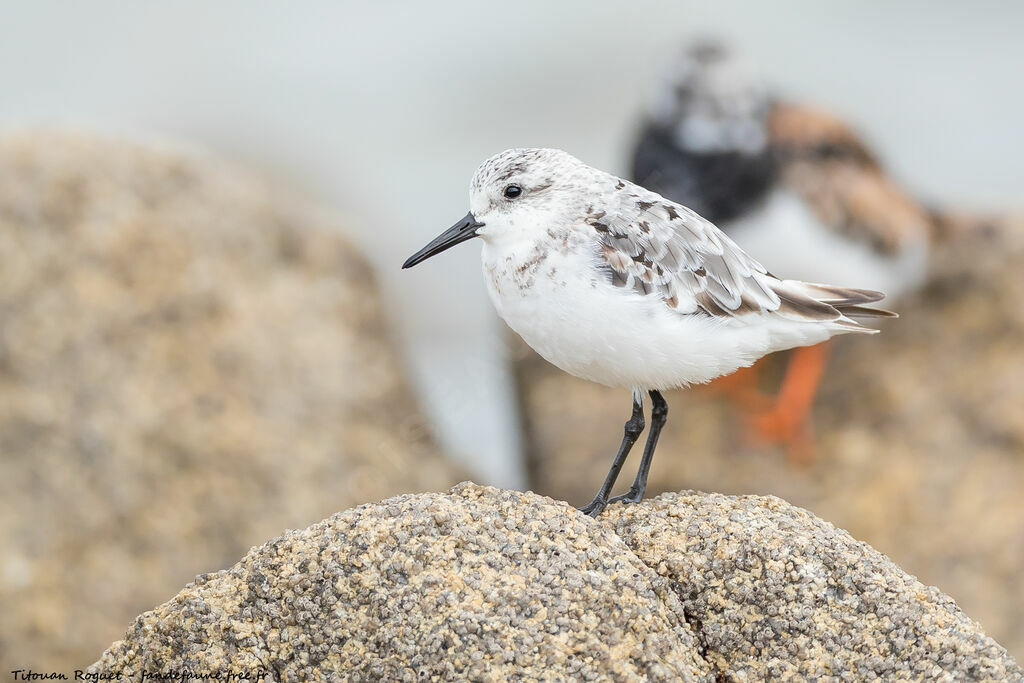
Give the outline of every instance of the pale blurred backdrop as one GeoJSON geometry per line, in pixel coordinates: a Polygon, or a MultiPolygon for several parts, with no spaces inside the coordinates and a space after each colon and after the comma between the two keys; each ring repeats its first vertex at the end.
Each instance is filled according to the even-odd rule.
{"type": "Polygon", "coordinates": [[[90,3],[6,1],[0,19],[0,128],[55,127],[103,131],[142,139],[165,138],[193,143],[250,166],[345,215],[352,235],[374,264],[425,407],[446,449],[483,482],[518,487],[525,483],[503,325],[493,314],[480,276],[477,245],[467,245],[410,272],[398,270],[404,258],[467,211],[467,180],[478,163],[493,153],[512,146],[560,146],[598,167],[624,172],[632,122],[661,65],[685,38],[710,35],[729,39],[756,70],[788,95],[836,110],[857,126],[907,187],[932,202],[962,209],[1019,206],[1024,164],[1024,137],[1021,133],[1024,4],[1009,2],[687,2],[550,2],[527,0],[513,3],[309,2],[298,5],[262,1],[145,3],[123,0],[90,3]]]}

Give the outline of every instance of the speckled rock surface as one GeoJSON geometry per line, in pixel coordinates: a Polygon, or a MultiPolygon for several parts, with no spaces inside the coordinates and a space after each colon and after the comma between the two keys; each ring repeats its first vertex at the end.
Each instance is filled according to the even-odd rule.
{"type": "Polygon", "coordinates": [[[303,531],[291,532],[253,550],[231,569],[199,578],[170,601],[140,617],[91,669],[92,673],[116,673],[136,681],[143,671],[251,672],[263,666],[273,681],[344,677],[349,680],[762,680],[768,676],[909,679],[1016,680],[1024,675],[1005,651],[937,589],[926,587],[865,544],[779,499],[682,493],[628,507],[614,506],[596,521],[563,504],[540,496],[462,484],[448,493],[408,495],[345,511],[303,531]]]}
{"type": "Polygon", "coordinates": [[[340,226],[281,191],[197,152],[68,135],[40,134],[0,137],[0,545],[0,672],[29,665],[54,671],[82,666],[122,633],[127,620],[172,593],[198,573],[228,566],[250,547],[290,527],[303,527],[347,506],[407,491],[443,489],[461,479],[438,455],[424,427],[389,339],[372,275],[363,260],[337,231],[340,226]]]}
{"type": "Polygon", "coordinates": [[[780,679],[800,680],[837,676],[851,680],[879,679],[884,680],[1018,680],[1024,675],[1004,649],[982,633],[980,626],[965,615],[950,597],[908,575],[885,556],[845,532],[778,498],[685,492],[665,494],[649,504],[613,508],[611,516],[617,533],[646,564],[671,581],[710,666],[730,679],[749,680],[780,679]]]}
{"type": "Polygon", "coordinates": [[[233,568],[190,585],[172,601],[139,618],[124,640],[106,653],[95,669],[133,675],[156,666],[212,671],[262,662],[282,680],[313,680],[336,674],[359,680],[420,680],[436,676],[460,680],[504,680],[507,674],[540,679],[556,673],[583,681],[613,675],[622,679],[693,680],[709,673],[668,583],[643,564],[605,524],[596,523],[566,506],[537,496],[462,485],[452,493],[405,496],[343,512],[304,531],[291,533],[254,550],[233,568]],[[238,643],[237,654],[225,649],[226,642],[238,643]]]}
{"type": "MultiPolygon", "coordinates": [[[[818,460],[809,470],[787,466],[780,451],[748,444],[740,416],[722,396],[704,387],[668,393],[669,417],[651,473],[651,493],[691,488],[734,494],[775,494],[836,524],[885,553],[907,571],[951,594],[961,607],[1020,660],[1024,652],[1024,422],[1024,220],[1003,220],[981,230],[955,232],[935,251],[932,282],[921,294],[892,304],[902,318],[887,322],[877,337],[836,339],[813,415],[818,460]]],[[[607,469],[630,411],[629,394],[577,380],[546,364],[530,352],[518,364],[531,453],[533,489],[578,505],[589,501],[607,469]]],[[[634,453],[623,471],[624,486],[630,482],[638,456],[634,453]]],[[[778,373],[785,365],[780,357],[768,371],[778,373]]]]}

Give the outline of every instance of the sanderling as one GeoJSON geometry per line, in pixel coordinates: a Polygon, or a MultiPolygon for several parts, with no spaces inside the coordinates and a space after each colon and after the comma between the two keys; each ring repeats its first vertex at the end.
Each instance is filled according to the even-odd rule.
{"type": "MultiPolygon", "coordinates": [[[[762,82],[747,73],[734,54],[721,45],[704,41],[685,50],[671,65],[651,104],[646,122],[634,149],[632,177],[637,183],[696,210],[777,271],[801,280],[853,282],[897,297],[919,286],[925,280],[929,239],[932,228],[932,215],[889,180],[869,148],[841,121],[814,109],[779,101],[762,82]]],[[[825,360],[824,347],[812,347],[795,354],[775,404],[753,420],[768,437],[790,442],[806,432],[806,419],[825,360]]]]}
{"type": "Polygon", "coordinates": [[[668,413],[662,390],[708,381],[748,365],[769,352],[825,341],[836,334],[877,331],[855,322],[854,317],[892,316],[890,312],[866,306],[883,298],[879,292],[777,279],[706,219],[691,210],[642,187],[588,166],[566,152],[553,149],[511,149],[488,159],[475,171],[470,188],[470,213],[403,263],[405,269],[473,237],[481,237],[483,269],[490,297],[502,319],[544,358],[569,374],[610,386],[632,389],[634,405],[620,446],[599,492],[582,510],[594,517],[604,509],[627,454],[644,428],[643,393],[652,400],[652,423],[637,474],[629,491],[611,501],[635,502],[642,499],[657,440],[668,413]]]}

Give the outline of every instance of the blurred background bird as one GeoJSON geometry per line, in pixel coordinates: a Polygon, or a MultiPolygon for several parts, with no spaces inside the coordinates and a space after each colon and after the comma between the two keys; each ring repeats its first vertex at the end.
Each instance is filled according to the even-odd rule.
{"type": "MultiPolygon", "coordinates": [[[[635,182],[691,208],[727,232],[777,276],[815,282],[853,283],[882,291],[897,299],[925,282],[933,216],[889,178],[873,152],[843,121],[819,109],[785,101],[745,69],[736,55],[723,44],[705,39],[686,47],[668,69],[651,104],[633,151],[631,174],[635,182]]],[[[771,400],[757,390],[763,363],[718,381],[717,387],[727,392],[745,412],[752,439],[785,445],[790,462],[808,463],[813,460],[809,414],[827,360],[827,344],[793,350],[777,395],[771,400]]]]}

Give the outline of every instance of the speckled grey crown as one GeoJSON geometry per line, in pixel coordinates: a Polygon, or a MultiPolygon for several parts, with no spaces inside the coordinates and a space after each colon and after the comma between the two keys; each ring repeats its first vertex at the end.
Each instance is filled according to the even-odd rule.
{"type": "Polygon", "coordinates": [[[554,171],[562,167],[583,165],[575,157],[561,150],[548,148],[512,148],[495,155],[484,162],[476,171],[471,182],[471,190],[477,191],[485,187],[500,184],[515,176],[530,172],[542,172],[547,169],[554,171]]]}

